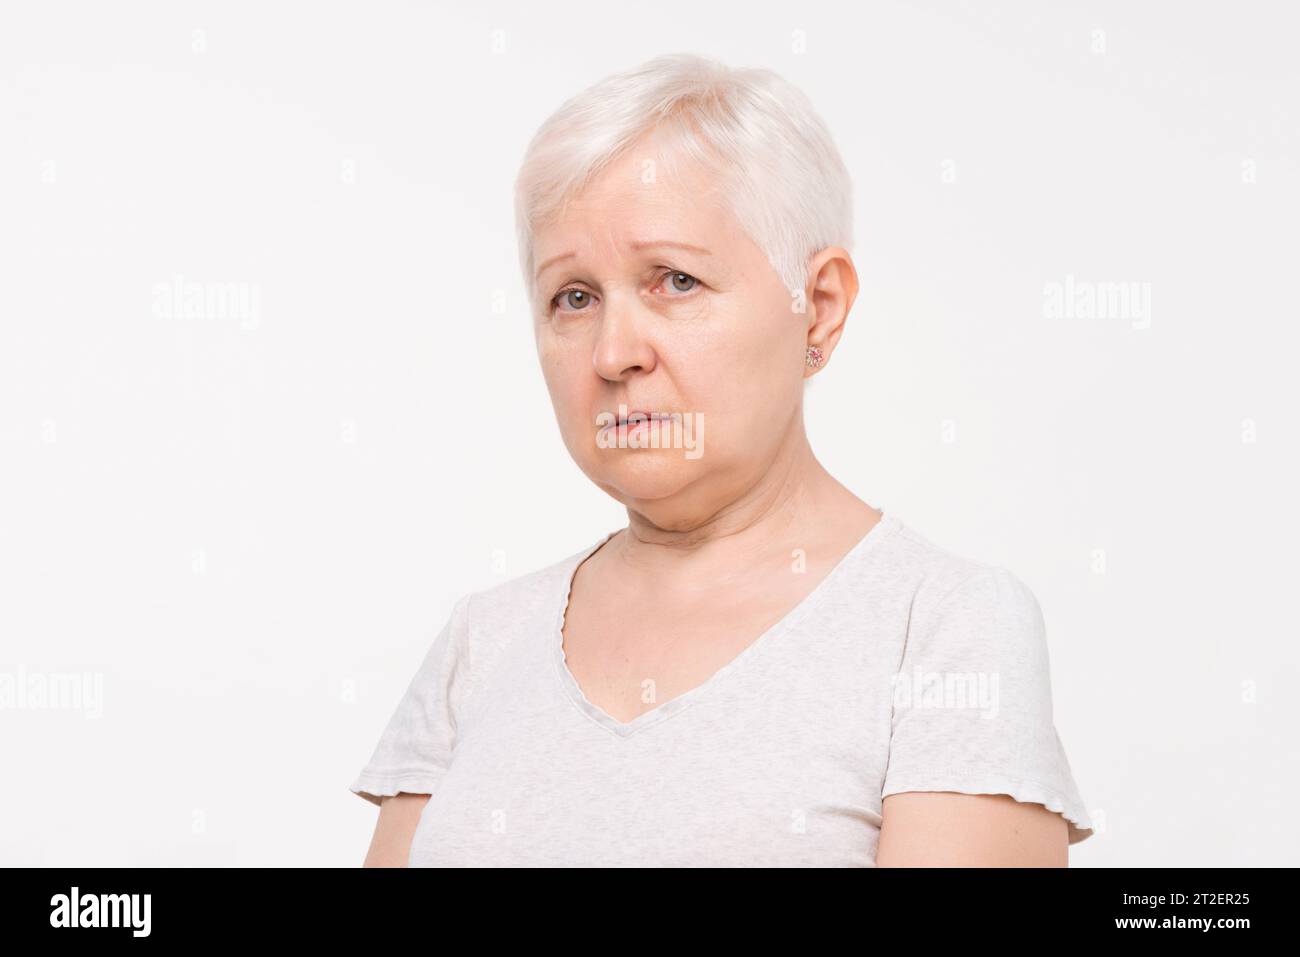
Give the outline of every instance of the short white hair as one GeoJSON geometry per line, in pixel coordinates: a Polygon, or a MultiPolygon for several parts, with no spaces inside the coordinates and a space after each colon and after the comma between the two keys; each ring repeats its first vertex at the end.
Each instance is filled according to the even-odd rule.
{"type": "Polygon", "coordinates": [[[853,205],[851,179],[828,129],[805,94],[770,69],[733,67],[689,52],[658,56],[629,71],[608,76],[563,103],[537,130],[526,151],[515,185],[515,211],[520,261],[530,302],[536,302],[534,239],[537,228],[565,207],[593,177],[652,129],[669,145],[668,153],[691,157],[722,177],[724,199],[744,231],[764,253],[792,297],[806,287],[808,258],[830,245],[852,249],[853,205]]]}

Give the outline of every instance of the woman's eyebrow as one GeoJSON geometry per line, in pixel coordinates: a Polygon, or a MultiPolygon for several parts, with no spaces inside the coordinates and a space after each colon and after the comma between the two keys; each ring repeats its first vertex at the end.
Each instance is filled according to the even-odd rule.
{"type": "MultiPolygon", "coordinates": [[[[637,251],[653,248],[675,248],[706,255],[712,255],[711,251],[693,244],[667,240],[648,240],[644,241],[637,241],[628,245],[630,249],[637,251]]],[[[576,256],[576,252],[571,251],[548,258],[542,263],[535,272],[535,277],[539,277],[546,269],[558,262],[576,256]]]]}
{"type": "Polygon", "coordinates": [[[651,241],[641,241],[630,244],[630,248],[638,251],[649,248],[677,248],[706,255],[712,255],[711,251],[692,244],[665,240],[653,240],[651,241]]]}

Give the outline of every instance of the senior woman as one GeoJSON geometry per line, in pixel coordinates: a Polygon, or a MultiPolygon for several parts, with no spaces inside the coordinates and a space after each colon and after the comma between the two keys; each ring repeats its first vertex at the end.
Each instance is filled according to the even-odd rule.
{"type": "Polygon", "coordinates": [[[1093,832],[1053,721],[1044,621],[1033,593],[1009,570],[947,552],[889,513],[865,503],[826,471],[809,446],[803,419],[804,386],[828,368],[859,287],[851,255],[851,181],[826,128],[803,95],[775,74],[680,53],[600,82],[567,102],[536,132],[515,185],[521,258],[542,368],[565,447],[592,483],[626,507],[627,525],[546,568],[459,598],[351,790],[381,807],[367,866],[733,866],[1066,865],[1069,847],[1093,832]]]}

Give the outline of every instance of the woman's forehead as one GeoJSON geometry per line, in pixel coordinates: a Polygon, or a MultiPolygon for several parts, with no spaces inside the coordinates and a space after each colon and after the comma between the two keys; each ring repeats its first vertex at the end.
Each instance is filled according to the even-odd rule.
{"type": "Polygon", "coordinates": [[[737,226],[730,213],[705,193],[693,192],[679,184],[605,181],[575,197],[563,211],[539,227],[534,237],[539,276],[554,262],[614,253],[627,257],[650,255],[666,247],[698,256],[717,255],[734,245],[737,226]]]}
{"type": "MultiPolygon", "coordinates": [[[[568,264],[576,264],[592,258],[651,259],[670,251],[711,260],[715,255],[714,250],[699,243],[669,238],[653,239],[621,239],[615,233],[597,234],[593,233],[578,239],[569,250],[543,260],[539,267],[538,275],[542,276],[553,268],[568,264]]],[[[669,235],[684,235],[679,232],[669,235]]]]}

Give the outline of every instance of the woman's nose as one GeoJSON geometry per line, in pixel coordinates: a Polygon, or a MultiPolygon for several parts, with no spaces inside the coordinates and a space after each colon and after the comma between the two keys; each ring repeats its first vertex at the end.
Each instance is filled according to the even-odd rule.
{"type": "Polygon", "coordinates": [[[647,335],[650,312],[636,299],[635,294],[623,295],[610,295],[604,303],[593,348],[593,362],[596,373],[608,381],[619,381],[634,372],[651,372],[657,360],[655,351],[647,335]]]}

